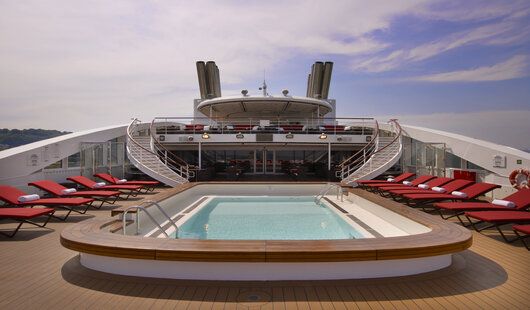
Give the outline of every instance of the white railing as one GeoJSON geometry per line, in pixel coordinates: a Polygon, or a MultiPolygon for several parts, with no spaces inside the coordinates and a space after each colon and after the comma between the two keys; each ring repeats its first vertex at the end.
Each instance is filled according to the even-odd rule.
{"type": "Polygon", "coordinates": [[[357,171],[360,167],[366,163],[373,153],[377,151],[379,139],[379,125],[376,119],[373,134],[368,144],[366,145],[360,150],[342,162],[339,166],[340,170],[336,172],[338,173],[337,177],[343,180],[349,177],[353,172],[357,171]]]}
{"type": "MultiPolygon", "coordinates": [[[[151,138],[148,134],[144,136],[138,135],[140,130],[137,128],[141,125],[139,120],[135,118],[127,128],[127,153],[130,160],[139,170],[155,179],[160,181],[168,185],[173,186],[188,182],[189,174],[187,170],[180,167],[180,165],[174,165],[171,163],[162,162],[157,153],[153,152],[151,145],[151,138]]],[[[145,127],[141,130],[146,130],[149,128],[145,127]]]]}
{"type": "Polygon", "coordinates": [[[377,136],[377,145],[369,157],[364,154],[355,161],[363,164],[356,164],[354,169],[347,170],[346,177],[342,178],[342,182],[348,184],[353,183],[358,180],[367,179],[371,179],[383,173],[396,163],[400,158],[402,151],[402,128],[396,120],[390,120],[392,127],[392,136],[388,137],[377,136]],[[390,138],[391,140],[387,142],[390,138]]]}

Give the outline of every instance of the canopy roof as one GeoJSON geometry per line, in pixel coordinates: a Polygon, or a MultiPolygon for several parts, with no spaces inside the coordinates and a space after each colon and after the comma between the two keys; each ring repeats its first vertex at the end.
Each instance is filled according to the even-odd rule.
{"type": "Polygon", "coordinates": [[[332,107],[327,101],[311,98],[302,97],[280,96],[276,97],[272,96],[242,96],[238,97],[224,97],[206,100],[200,103],[197,108],[202,113],[207,116],[224,118],[247,117],[292,117],[305,118],[316,117],[318,112],[322,116],[332,111],[332,107]]]}

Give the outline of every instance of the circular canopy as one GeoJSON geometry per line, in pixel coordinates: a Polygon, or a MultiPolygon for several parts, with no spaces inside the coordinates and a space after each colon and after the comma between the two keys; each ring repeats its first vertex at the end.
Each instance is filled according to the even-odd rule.
{"type": "Polygon", "coordinates": [[[203,101],[198,105],[197,109],[202,113],[207,116],[225,118],[234,118],[245,117],[252,118],[275,117],[286,117],[309,118],[317,116],[317,112],[322,116],[332,111],[332,107],[327,101],[310,98],[285,96],[277,97],[269,96],[265,97],[261,96],[253,97],[247,96],[241,97],[217,98],[203,101]]]}

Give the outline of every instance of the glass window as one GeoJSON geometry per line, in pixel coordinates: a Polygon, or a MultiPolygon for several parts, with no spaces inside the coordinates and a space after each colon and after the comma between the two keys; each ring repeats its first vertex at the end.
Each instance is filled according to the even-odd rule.
{"type": "Polygon", "coordinates": [[[445,166],[448,168],[462,168],[461,165],[461,158],[451,153],[446,152],[445,161],[445,166]]]}
{"type": "Polygon", "coordinates": [[[55,169],[62,168],[62,160],[60,160],[54,163],[49,165],[50,166],[45,167],[45,169],[55,169]]]}
{"type": "Polygon", "coordinates": [[[67,162],[68,167],[80,167],[80,154],[79,152],[75,154],[69,156],[67,162]]]}

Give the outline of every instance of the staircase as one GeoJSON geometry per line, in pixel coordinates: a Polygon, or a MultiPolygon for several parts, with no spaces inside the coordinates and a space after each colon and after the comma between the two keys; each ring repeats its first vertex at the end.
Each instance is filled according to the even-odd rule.
{"type": "Polygon", "coordinates": [[[146,134],[142,136],[142,131],[147,132],[148,127],[144,126],[136,119],[127,127],[127,154],[130,161],[141,171],[147,175],[165,184],[173,187],[188,182],[188,178],[191,177],[187,165],[183,165],[167,162],[163,162],[156,152],[153,152],[151,145],[151,136],[146,134]]]}
{"type": "Polygon", "coordinates": [[[392,132],[392,136],[382,136],[376,133],[376,138],[364,148],[346,161],[341,166],[340,176],[343,183],[352,185],[359,180],[365,180],[372,179],[380,175],[386,171],[399,161],[402,151],[402,146],[401,137],[402,133],[401,128],[396,120],[391,120],[392,132]]]}

